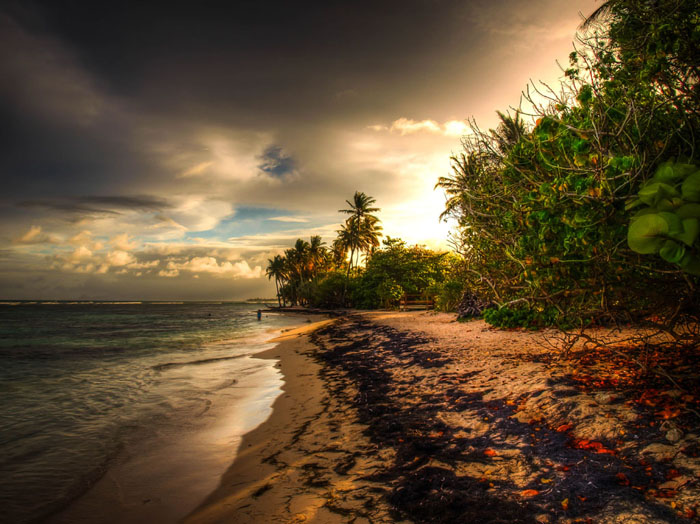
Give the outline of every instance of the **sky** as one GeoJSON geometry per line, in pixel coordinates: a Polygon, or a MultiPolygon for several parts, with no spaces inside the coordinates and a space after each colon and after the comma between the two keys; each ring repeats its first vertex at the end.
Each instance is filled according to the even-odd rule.
{"type": "Polygon", "coordinates": [[[264,275],[267,260],[292,245],[296,238],[320,234],[329,245],[344,216],[338,213],[357,190],[376,198],[386,235],[444,250],[451,224],[439,222],[445,196],[434,188],[437,178],[450,173],[450,155],[460,151],[467,119],[474,118],[483,130],[497,125],[496,111],[516,106],[529,81],[557,84],[572,48],[577,26],[599,4],[593,0],[374,0],[179,2],[0,1],[0,299],[227,300],[274,296],[274,285],[264,275]]]}

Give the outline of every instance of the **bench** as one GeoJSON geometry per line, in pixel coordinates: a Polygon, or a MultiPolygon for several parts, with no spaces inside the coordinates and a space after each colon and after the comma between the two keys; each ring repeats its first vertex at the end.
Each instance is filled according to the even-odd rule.
{"type": "Polygon", "coordinates": [[[404,294],[399,301],[399,310],[401,311],[425,309],[434,309],[434,297],[425,298],[423,295],[415,294],[404,294]]]}

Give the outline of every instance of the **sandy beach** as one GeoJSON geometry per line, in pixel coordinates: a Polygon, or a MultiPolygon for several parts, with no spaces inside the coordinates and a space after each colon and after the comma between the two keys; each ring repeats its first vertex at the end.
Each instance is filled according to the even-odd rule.
{"type": "Polygon", "coordinates": [[[694,522],[700,505],[700,442],[697,417],[672,411],[675,401],[697,407],[698,398],[670,387],[638,399],[639,390],[623,387],[624,370],[618,370],[619,380],[593,380],[604,372],[592,365],[557,358],[555,332],[502,331],[491,328],[482,321],[456,322],[453,315],[424,312],[369,312],[351,314],[289,332],[277,347],[257,357],[278,359],[285,381],[284,392],[275,402],[271,418],[244,437],[238,457],[209,498],[185,520],[189,523],[230,522],[356,522],[694,522]]]}

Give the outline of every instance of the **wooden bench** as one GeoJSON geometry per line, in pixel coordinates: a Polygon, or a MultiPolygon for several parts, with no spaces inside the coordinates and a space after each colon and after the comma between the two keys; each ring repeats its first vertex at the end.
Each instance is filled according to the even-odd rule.
{"type": "Polygon", "coordinates": [[[423,295],[415,294],[404,294],[399,302],[399,311],[406,311],[410,309],[414,310],[423,309],[434,309],[434,297],[430,297],[426,299],[423,295]]]}

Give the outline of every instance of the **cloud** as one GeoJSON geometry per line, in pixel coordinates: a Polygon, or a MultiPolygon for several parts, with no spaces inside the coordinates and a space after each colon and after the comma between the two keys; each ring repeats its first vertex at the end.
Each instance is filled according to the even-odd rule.
{"type": "Polygon", "coordinates": [[[20,202],[17,206],[28,208],[42,208],[74,214],[101,215],[113,215],[120,214],[126,210],[143,211],[149,211],[167,209],[171,207],[165,200],[159,198],[147,196],[85,196],[81,197],[70,197],[36,200],[28,200],[20,202]]]}
{"type": "Polygon", "coordinates": [[[274,177],[279,178],[294,172],[296,164],[292,156],[283,151],[282,146],[274,145],[269,145],[263,152],[259,158],[261,162],[258,167],[261,171],[274,177]]]}
{"type": "Polygon", "coordinates": [[[15,239],[15,243],[22,244],[37,244],[49,242],[51,241],[51,236],[44,233],[43,234],[41,226],[32,225],[26,233],[19,237],[15,239]]]}
{"type": "Polygon", "coordinates": [[[432,120],[416,121],[402,117],[396,120],[391,124],[390,131],[399,133],[403,135],[421,132],[441,133],[441,126],[432,120]]]}
{"type": "Polygon", "coordinates": [[[90,259],[94,256],[91,250],[84,246],[80,246],[74,250],[68,258],[69,262],[77,263],[87,259],[90,259]]]}
{"type": "Polygon", "coordinates": [[[469,134],[470,130],[466,123],[462,121],[452,120],[444,123],[443,126],[444,134],[448,136],[460,137],[469,134]]]}
{"type": "Polygon", "coordinates": [[[304,223],[308,222],[308,219],[299,217],[287,216],[279,216],[277,217],[273,217],[267,218],[267,220],[274,221],[290,223],[304,223]]]}
{"type": "Polygon", "coordinates": [[[252,269],[246,261],[239,261],[233,263],[229,261],[219,261],[213,257],[195,257],[179,265],[173,263],[173,267],[181,271],[189,271],[195,273],[207,273],[235,278],[260,278],[263,274],[262,269],[259,265],[252,269]]]}
{"type": "Polygon", "coordinates": [[[529,77],[541,78],[540,70],[559,76],[554,58],[567,57],[578,11],[592,12],[596,1],[561,2],[556,0],[469,2],[408,0],[401,10],[387,4],[359,1],[344,6],[340,17],[337,2],[320,3],[308,9],[280,1],[273,10],[252,1],[236,6],[236,17],[230,16],[230,6],[205,11],[172,4],[165,20],[158,5],[144,2],[138,18],[114,3],[34,1],[26,8],[0,6],[0,77],[0,112],[3,116],[0,170],[3,174],[0,231],[0,290],[18,296],[79,296],[161,297],[258,296],[270,287],[266,278],[253,276],[270,255],[313,233],[331,241],[342,218],[336,212],[356,189],[376,197],[387,234],[416,241],[443,233],[434,226],[445,202],[441,194],[432,190],[437,177],[450,172],[449,159],[467,128],[460,119],[474,116],[485,130],[496,123],[495,111],[516,103],[529,77]],[[143,30],[143,22],[162,20],[157,32],[143,30]],[[236,284],[222,286],[222,277],[236,284]]]}
{"type": "Polygon", "coordinates": [[[115,236],[111,239],[110,244],[117,249],[123,251],[129,251],[134,249],[140,245],[136,242],[129,242],[129,233],[122,233],[115,236]]]}
{"type": "Polygon", "coordinates": [[[212,229],[217,226],[222,219],[233,214],[233,207],[231,203],[216,199],[199,196],[187,196],[173,198],[173,208],[166,213],[167,218],[171,219],[177,224],[182,226],[188,231],[204,231],[212,229]]]}
{"type": "Polygon", "coordinates": [[[212,161],[204,161],[186,170],[179,175],[178,176],[179,178],[183,178],[201,175],[206,172],[208,168],[212,166],[215,163],[212,161]]]}
{"type": "Polygon", "coordinates": [[[403,136],[418,133],[426,133],[439,134],[452,137],[459,137],[467,134],[469,129],[465,122],[454,120],[450,120],[440,124],[434,120],[426,119],[428,120],[417,121],[403,117],[394,121],[389,125],[376,124],[368,126],[368,129],[376,132],[387,131],[393,133],[397,133],[403,136]]]}
{"type": "Polygon", "coordinates": [[[136,261],[133,255],[125,251],[116,250],[108,253],[105,257],[106,262],[111,266],[118,267],[125,266],[136,261]]]}

